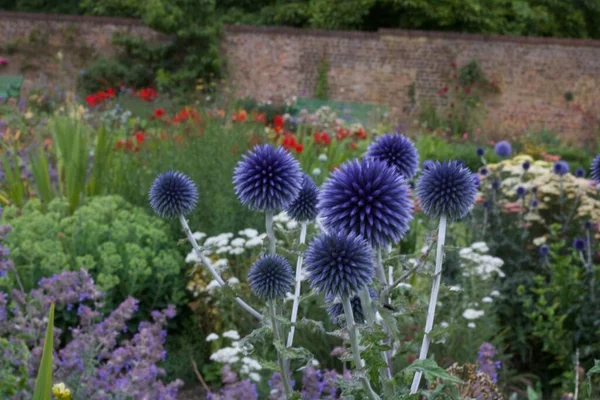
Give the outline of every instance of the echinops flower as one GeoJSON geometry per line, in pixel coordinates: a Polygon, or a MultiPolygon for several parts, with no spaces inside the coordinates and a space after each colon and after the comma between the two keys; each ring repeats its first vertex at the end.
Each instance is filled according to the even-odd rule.
{"type": "Polygon", "coordinates": [[[476,153],[478,157],[482,157],[485,153],[485,149],[481,147],[479,147],[476,149],[476,153]]]}
{"type": "Polygon", "coordinates": [[[451,220],[459,219],[463,217],[468,213],[474,202],[477,192],[477,188],[473,179],[470,170],[461,166],[455,161],[446,161],[444,162],[435,162],[433,166],[422,174],[417,184],[417,195],[424,212],[431,217],[438,217],[445,215],[451,220]]]}
{"type": "Polygon", "coordinates": [[[511,156],[512,152],[512,148],[511,144],[507,141],[501,141],[495,144],[494,150],[497,155],[501,157],[507,157],[511,156]]]}
{"type": "Polygon", "coordinates": [[[298,161],[283,147],[276,147],[266,144],[256,146],[254,150],[243,156],[234,171],[233,182],[236,194],[241,203],[254,210],[265,211],[276,211],[286,208],[299,194],[302,176],[298,161]]]}
{"type": "Polygon", "coordinates": [[[553,168],[553,172],[558,175],[562,176],[568,173],[570,168],[568,163],[564,161],[558,161],[554,164],[553,168]]]}
{"type": "Polygon", "coordinates": [[[586,171],[582,168],[577,168],[575,171],[575,176],[578,178],[584,178],[586,174],[586,171]]]}
{"type": "Polygon", "coordinates": [[[527,193],[527,189],[526,188],[522,186],[518,186],[516,190],[516,195],[520,198],[524,197],[527,193]]]}
{"type": "Polygon", "coordinates": [[[397,133],[383,135],[370,145],[367,151],[366,157],[372,159],[385,162],[388,166],[392,167],[407,180],[411,179],[416,173],[419,163],[419,155],[412,141],[405,136],[397,133]]]}
{"type": "Polygon", "coordinates": [[[309,244],[305,257],[307,279],[312,287],[327,295],[344,297],[353,295],[371,283],[374,274],[373,251],[364,238],[351,233],[346,233],[334,230],[332,234],[322,234],[316,238],[309,244]]]}
{"type": "Polygon", "coordinates": [[[422,170],[426,170],[427,169],[433,165],[433,161],[431,160],[424,160],[422,164],[422,170]]]}
{"type": "Polygon", "coordinates": [[[290,289],[293,278],[292,267],[288,260],[279,255],[272,255],[264,255],[257,259],[251,267],[248,276],[248,282],[253,293],[258,297],[266,301],[285,297],[286,292],[290,289]]]}
{"type": "Polygon", "coordinates": [[[289,216],[297,221],[306,222],[316,219],[318,212],[317,204],[318,202],[318,195],[319,191],[318,188],[311,177],[304,173],[302,180],[301,188],[295,200],[290,204],[286,210],[286,212],[289,216]]]}
{"type": "Polygon", "coordinates": [[[541,245],[538,251],[540,256],[544,257],[548,255],[550,252],[550,250],[548,246],[546,245],[541,245]]]}
{"type": "Polygon", "coordinates": [[[409,228],[409,223],[412,219],[412,203],[409,196],[409,189],[403,177],[396,173],[392,167],[388,167],[384,162],[373,160],[354,160],[346,163],[332,173],[331,177],[325,183],[319,195],[319,202],[318,206],[324,225],[329,231],[355,234],[363,237],[374,247],[385,246],[390,243],[395,243],[402,239],[409,228]]]}
{"type": "Polygon", "coordinates": [[[151,208],[160,216],[164,218],[171,218],[189,214],[195,208],[198,198],[198,191],[193,181],[186,175],[180,172],[173,171],[169,171],[159,175],[154,181],[149,191],[149,199],[151,208]]]}
{"type": "Polygon", "coordinates": [[[528,171],[529,170],[531,165],[529,161],[525,161],[522,163],[522,167],[524,171],[528,171]]]}
{"type": "Polygon", "coordinates": [[[582,238],[575,238],[573,242],[573,246],[575,250],[579,251],[583,251],[585,249],[586,243],[584,239],[582,238]]]}
{"type": "Polygon", "coordinates": [[[591,178],[598,184],[600,184],[600,155],[599,153],[594,159],[591,165],[591,178]]]}

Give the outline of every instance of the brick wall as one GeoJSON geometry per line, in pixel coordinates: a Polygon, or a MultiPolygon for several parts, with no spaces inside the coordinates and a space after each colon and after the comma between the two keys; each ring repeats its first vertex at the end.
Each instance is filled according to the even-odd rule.
{"type": "Polygon", "coordinates": [[[564,39],[514,37],[414,31],[384,30],[375,33],[308,30],[281,28],[230,26],[225,30],[223,49],[226,54],[230,77],[239,95],[274,100],[313,94],[316,84],[319,61],[325,56],[329,64],[328,78],[330,98],[345,101],[361,101],[389,105],[394,122],[414,125],[415,114],[426,105],[449,106],[447,99],[437,94],[440,89],[453,82],[453,64],[459,68],[474,59],[478,61],[487,79],[497,85],[499,91],[481,97],[487,112],[481,115],[486,136],[494,138],[547,128],[560,133],[571,141],[588,141],[598,134],[598,118],[600,114],[600,41],[564,39]],[[570,103],[564,99],[568,91],[574,96],[570,103]]]}

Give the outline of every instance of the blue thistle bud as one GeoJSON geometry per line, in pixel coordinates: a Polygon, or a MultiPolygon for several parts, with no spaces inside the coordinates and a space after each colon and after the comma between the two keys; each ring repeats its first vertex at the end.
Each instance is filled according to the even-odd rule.
{"type": "Polygon", "coordinates": [[[591,178],[598,184],[600,184],[600,154],[596,156],[592,162],[591,167],[591,178]]]}
{"type": "Polygon", "coordinates": [[[570,168],[568,163],[564,161],[558,161],[554,164],[553,168],[553,172],[558,175],[562,176],[568,173],[570,168]]]}
{"type": "Polygon", "coordinates": [[[584,229],[588,230],[592,229],[593,225],[592,221],[588,220],[587,219],[584,223],[584,229]]]}
{"type": "Polygon", "coordinates": [[[416,173],[419,163],[419,155],[412,141],[405,136],[397,133],[383,135],[370,145],[367,151],[366,157],[372,159],[384,162],[389,166],[392,167],[407,180],[411,179],[416,173]]]}
{"type": "Polygon", "coordinates": [[[501,141],[495,144],[494,150],[497,155],[501,157],[507,157],[511,156],[512,152],[512,148],[511,144],[507,141],[501,141]]]}
{"type": "Polygon", "coordinates": [[[346,233],[335,231],[331,234],[323,234],[314,239],[309,245],[305,256],[307,279],[312,287],[327,295],[345,297],[358,293],[361,289],[370,284],[374,274],[373,253],[371,248],[363,238],[352,233],[346,233]]]}
{"type": "Polygon", "coordinates": [[[533,194],[537,194],[538,191],[537,187],[533,187],[532,186],[531,191],[533,194]]]}
{"type": "Polygon", "coordinates": [[[163,218],[173,218],[188,214],[195,208],[198,198],[198,191],[193,181],[186,175],[180,172],[172,171],[168,171],[157,176],[152,185],[149,191],[149,199],[150,205],[154,212],[163,218]]]}
{"type": "Polygon", "coordinates": [[[500,180],[496,179],[494,179],[492,183],[492,189],[497,190],[500,188],[500,184],[501,184],[500,180]]]}
{"type": "Polygon", "coordinates": [[[524,171],[528,171],[529,170],[531,165],[529,161],[525,161],[522,163],[522,167],[524,171]]]}
{"type": "Polygon", "coordinates": [[[586,244],[585,239],[581,238],[575,238],[573,242],[573,246],[575,250],[579,251],[583,251],[585,248],[586,244]]]}
{"type": "Polygon", "coordinates": [[[477,189],[471,173],[468,168],[464,168],[455,161],[442,162],[444,163],[435,162],[434,166],[423,173],[420,178],[417,185],[417,194],[424,212],[431,217],[439,217],[442,215],[446,215],[448,219],[453,220],[459,219],[465,216],[469,211],[475,200],[477,189]]]}
{"type": "Polygon", "coordinates": [[[547,256],[550,252],[550,250],[548,246],[546,245],[541,245],[538,251],[540,256],[543,257],[547,256]]]}
{"type": "Polygon", "coordinates": [[[275,148],[268,144],[257,146],[240,161],[234,171],[233,182],[236,194],[239,200],[253,210],[266,211],[274,211],[285,209],[297,196],[300,190],[302,176],[298,161],[286,150],[281,147],[275,148]]]}
{"type": "Polygon", "coordinates": [[[538,200],[536,199],[532,199],[530,202],[530,207],[533,208],[537,208],[539,204],[538,200]]]}
{"type": "Polygon", "coordinates": [[[525,196],[527,192],[526,188],[522,186],[518,186],[516,190],[516,193],[519,198],[521,198],[525,196]]]}
{"type": "Polygon", "coordinates": [[[582,168],[577,168],[575,171],[575,176],[578,178],[584,178],[586,174],[586,171],[582,168]]]}
{"type": "Polygon", "coordinates": [[[489,171],[486,167],[482,167],[479,172],[482,176],[487,176],[489,172],[489,171]]]}
{"type": "Polygon", "coordinates": [[[476,149],[476,153],[478,157],[482,157],[485,153],[485,149],[481,147],[479,147],[476,149]]]}
{"type": "Polygon", "coordinates": [[[265,301],[273,300],[279,298],[283,298],[290,289],[293,278],[292,268],[288,260],[281,256],[268,254],[264,255],[257,259],[251,267],[248,276],[249,285],[253,293],[258,297],[265,301]]]}
{"type": "Polygon", "coordinates": [[[315,220],[318,214],[318,210],[317,206],[319,189],[318,188],[311,177],[306,174],[303,174],[301,188],[296,198],[288,207],[286,211],[289,216],[299,222],[306,222],[315,220]]]}
{"type": "Polygon", "coordinates": [[[482,202],[482,207],[487,209],[488,207],[489,209],[489,204],[490,204],[488,200],[486,200],[482,202]]]}

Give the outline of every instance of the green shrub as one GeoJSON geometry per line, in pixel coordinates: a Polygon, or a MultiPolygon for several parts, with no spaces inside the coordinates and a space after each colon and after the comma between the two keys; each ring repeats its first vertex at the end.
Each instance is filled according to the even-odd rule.
{"type": "Polygon", "coordinates": [[[128,74],[128,70],[127,66],[117,59],[110,59],[102,58],[93,62],[78,78],[78,87],[83,93],[87,94],[92,93],[112,87],[119,87],[126,83],[126,78],[128,74]]]}
{"type": "MultiPolygon", "coordinates": [[[[5,222],[13,227],[4,244],[9,248],[13,262],[26,291],[31,290],[42,277],[47,277],[64,270],[77,270],[83,267],[92,274],[99,288],[107,293],[106,302],[108,308],[115,306],[129,296],[139,299],[141,308],[147,311],[165,306],[169,303],[181,304],[184,296],[181,269],[183,262],[182,256],[173,246],[173,241],[167,233],[167,225],[159,218],[149,215],[142,209],[131,205],[118,196],[91,197],[70,216],[68,204],[65,200],[57,199],[49,203],[47,212],[43,212],[40,201],[36,199],[28,201],[20,213],[14,206],[5,209],[5,222]]],[[[0,281],[0,286],[10,286],[11,282],[0,281]]]]}

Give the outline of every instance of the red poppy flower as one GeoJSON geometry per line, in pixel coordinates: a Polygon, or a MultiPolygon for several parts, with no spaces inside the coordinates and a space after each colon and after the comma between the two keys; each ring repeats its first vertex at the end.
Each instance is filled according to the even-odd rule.
{"type": "Polygon", "coordinates": [[[296,143],[295,148],[295,149],[298,154],[302,153],[302,152],[304,148],[303,144],[299,143],[296,143]]]}
{"type": "Polygon", "coordinates": [[[137,142],[138,143],[140,144],[144,142],[145,140],[145,133],[141,131],[139,131],[135,133],[135,138],[137,142]]]}
{"type": "Polygon", "coordinates": [[[153,118],[155,118],[155,119],[163,117],[165,114],[165,112],[163,108],[159,108],[154,111],[153,118]]]}
{"type": "Polygon", "coordinates": [[[356,133],[357,138],[361,140],[365,140],[369,137],[368,136],[364,130],[363,128],[359,128],[357,132],[356,133]]]}
{"type": "Polygon", "coordinates": [[[258,113],[255,118],[255,122],[262,123],[262,124],[266,124],[267,120],[266,118],[266,114],[264,113],[258,113]]]}
{"type": "Polygon", "coordinates": [[[350,143],[349,147],[351,148],[349,149],[356,150],[357,146],[358,145],[354,142],[353,142],[351,143],[350,143]]]}
{"type": "Polygon", "coordinates": [[[114,88],[108,88],[106,91],[106,96],[110,98],[114,98],[116,96],[116,92],[114,88]]]}
{"type": "Polygon", "coordinates": [[[118,140],[115,145],[114,148],[114,150],[119,150],[125,147],[125,141],[123,140],[118,140]]]}
{"type": "Polygon", "coordinates": [[[154,100],[158,95],[157,91],[155,89],[151,88],[142,88],[138,93],[138,97],[145,101],[149,102],[154,100]]]}
{"type": "Polygon", "coordinates": [[[94,107],[98,104],[98,100],[96,96],[94,95],[90,95],[86,96],[86,102],[89,108],[94,107]]]}

